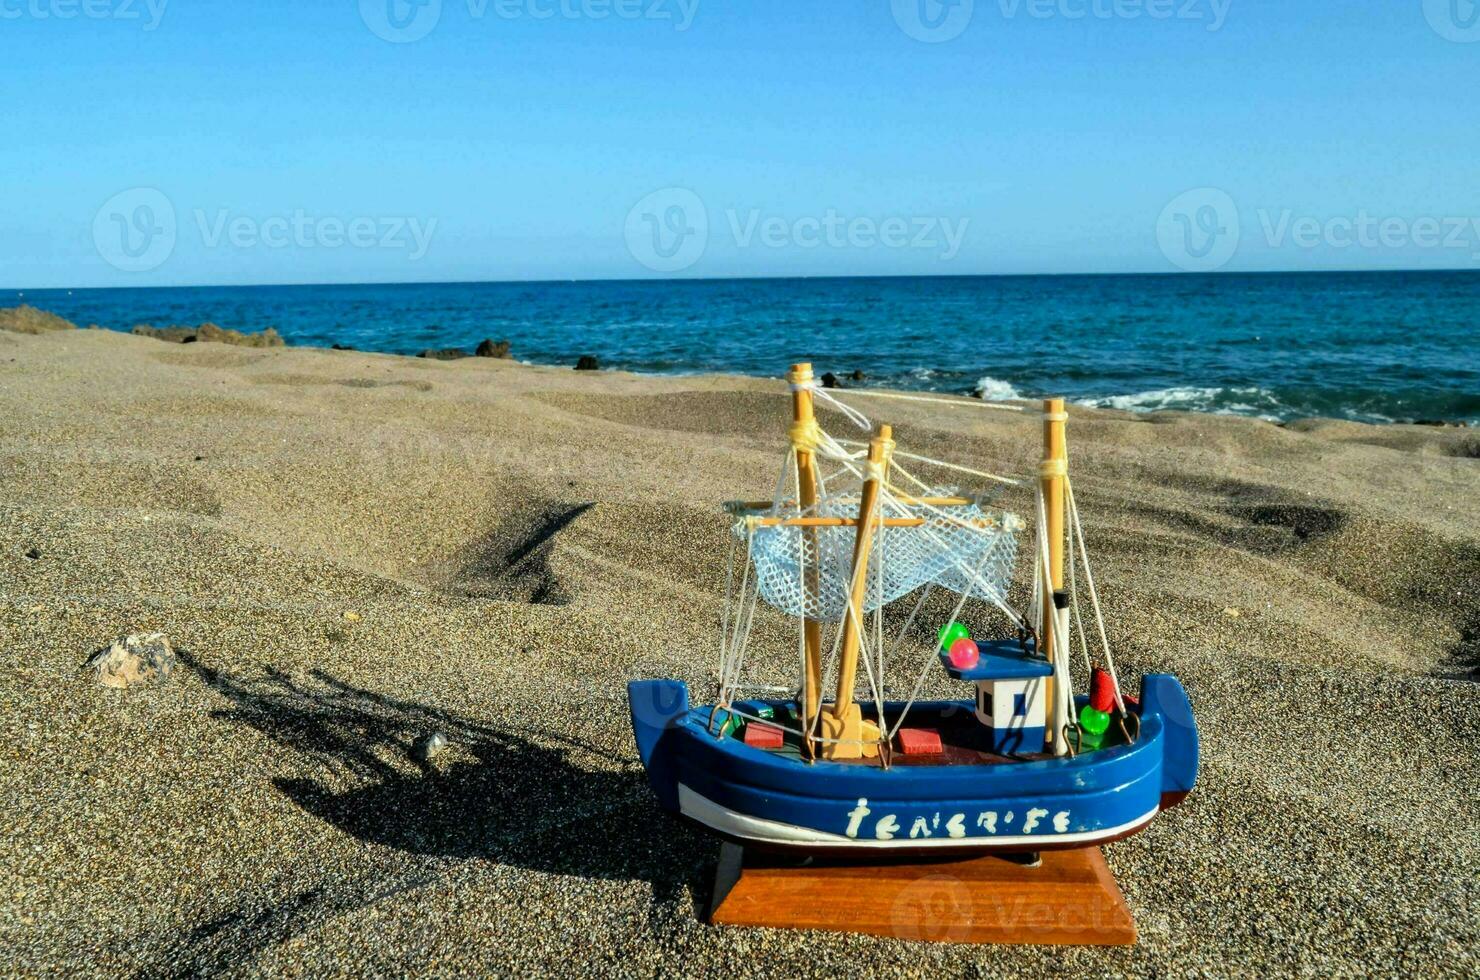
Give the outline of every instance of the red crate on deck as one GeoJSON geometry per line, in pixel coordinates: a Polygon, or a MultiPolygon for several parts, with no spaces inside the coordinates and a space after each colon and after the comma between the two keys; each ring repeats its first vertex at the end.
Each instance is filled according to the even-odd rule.
{"type": "Polygon", "coordinates": [[[936,730],[924,729],[901,728],[897,736],[899,751],[905,755],[924,755],[939,754],[943,751],[940,735],[936,730]]]}
{"type": "Polygon", "coordinates": [[[743,741],[747,746],[765,749],[777,749],[782,747],[784,743],[784,734],[782,730],[776,727],[756,722],[751,722],[746,724],[743,730],[743,741]]]}

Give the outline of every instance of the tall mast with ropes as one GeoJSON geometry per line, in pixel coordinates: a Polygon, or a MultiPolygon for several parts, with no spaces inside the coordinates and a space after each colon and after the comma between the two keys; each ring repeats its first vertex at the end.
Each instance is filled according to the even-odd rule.
{"type": "MultiPolygon", "coordinates": [[[[812,392],[813,372],[811,363],[796,363],[788,374],[793,400],[793,423],[790,434],[794,455],[800,509],[804,514],[816,506],[818,495],[815,453],[817,426],[812,392]]],[[[802,692],[802,731],[809,734],[802,742],[805,757],[813,758],[815,746],[810,736],[817,723],[822,682],[821,623],[811,617],[803,617],[802,626],[803,639],[801,688],[802,692]]],[[[804,571],[804,587],[808,596],[815,599],[817,591],[817,568],[815,561],[804,571]]],[[[804,552],[816,553],[816,530],[804,530],[804,552]]]]}
{"type": "Polygon", "coordinates": [[[1067,413],[1064,398],[1051,398],[1043,402],[1043,420],[1044,453],[1040,468],[1041,493],[1043,498],[1047,539],[1049,594],[1044,596],[1040,628],[1040,652],[1055,665],[1056,675],[1049,683],[1047,739],[1047,748],[1056,755],[1066,754],[1068,747],[1064,729],[1071,719],[1072,706],[1068,702],[1066,685],[1056,676],[1061,666],[1060,645],[1068,639],[1068,598],[1064,588],[1065,488],[1067,473],[1066,427],[1067,413]]]}
{"type": "Polygon", "coordinates": [[[879,755],[880,723],[863,720],[861,708],[854,700],[867,579],[866,573],[875,529],[880,518],[880,492],[886,480],[889,457],[893,447],[892,430],[889,425],[881,425],[876,436],[870,441],[859,504],[847,608],[844,615],[837,685],[833,705],[822,717],[823,755],[827,759],[870,758],[879,755]]]}

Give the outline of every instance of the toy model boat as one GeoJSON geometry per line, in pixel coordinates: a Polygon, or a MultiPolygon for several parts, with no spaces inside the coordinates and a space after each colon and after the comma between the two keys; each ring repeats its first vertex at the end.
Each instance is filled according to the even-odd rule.
{"type": "MultiPolygon", "coordinates": [[[[1142,676],[1137,699],[1121,694],[1067,471],[1063,400],[1044,402],[1045,454],[1036,479],[1032,594],[1021,614],[1007,603],[1023,519],[989,507],[992,496],[920,481],[901,462],[968,474],[986,482],[1014,485],[1019,481],[897,450],[889,426],[878,427],[815,385],[809,364],[791,371],[794,414],[782,472],[771,502],[729,504],[747,554],[743,571],[731,568],[715,704],[692,707],[685,684],[675,680],[632,681],[629,696],[636,744],[660,804],[724,837],[751,847],[816,852],[1027,852],[1101,844],[1135,834],[1194,788],[1199,744],[1189,701],[1177,678],[1163,674],[1142,676]],[[760,600],[798,619],[794,678],[760,677],[748,654],[760,600]],[[836,439],[819,426],[814,411],[819,398],[872,433],[867,445],[836,439]],[[970,700],[919,701],[925,680],[935,669],[974,689],[970,700]],[[938,629],[923,624],[928,601],[936,593],[953,598],[955,608],[938,629]],[[975,640],[961,619],[969,604],[999,635],[975,640]],[[1076,697],[1070,651],[1076,634],[1089,692],[1076,697]],[[1086,593],[1103,668],[1092,663],[1080,592],[1086,593]],[[884,612],[911,596],[913,609],[886,636],[884,612]]],[[[852,390],[852,394],[946,402],[942,399],[852,390]]]]}

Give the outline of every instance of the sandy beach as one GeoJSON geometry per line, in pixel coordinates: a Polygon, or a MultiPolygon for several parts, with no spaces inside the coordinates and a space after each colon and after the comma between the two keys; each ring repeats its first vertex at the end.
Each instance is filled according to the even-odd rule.
{"type": "MultiPolygon", "coordinates": [[[[727,930],[701,922],[718,846],[657,811],[637,761],[625,708],[626,679],[670,675],[711,691],[728,539],[722,500],[768,496],[785,442],[788,402],[781,382],[725,376],[657,377],[528,366],[488,357],[449,362],[345,351],[176,343],[106,331],[0,332],[0,816],[0,974],[488,975],[493,973],[1002,975],[1477,974],[1480,697],[1480,446],[1472,429],[1077,410],[1069,426],[1071,461],[1123,674],[1175,671],[1189,690],[1201,729],[1203,764],[1198,790],[1144,833],[1106,849],[1141,932],[1130,950],[951,946],[813,933],[727,930]],[[181,662],[167,684],[121,691],[100,686],[80,669],[91,654],[123,634],[159,630],[173,638],[181,662]],[[413,741],[439,730],[449,748],[424,766],[412,758],[413,741]]],[[[1035,421],[1006,413],[875,402],[869,412],[920,451],[1015,473],[1030,472],[1038,447],[1035,421]]],[[[779,663],[793,656],[786,620],[759,626],[779,663]]],[[[1028,495],[1003,500],[1026,514],[1028,495]]]]}

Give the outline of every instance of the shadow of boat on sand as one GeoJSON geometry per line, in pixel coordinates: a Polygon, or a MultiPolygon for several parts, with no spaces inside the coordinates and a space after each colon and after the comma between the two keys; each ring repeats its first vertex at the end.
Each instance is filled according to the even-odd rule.
{"type": "Polygon", "coordinates": [[[598,880],[648,882],[657,907],[703,900],[715,858],[712,846],[653,807],[647,780],[636,762],[562,734],[492,725],[448,711],[357,687],[318,670],[298,678],[273,668],[248,680],[206,666],[187,651],[179,651],[180,662],[230,703],[213,716],[249,727],[304,756],[314,773],[277,776],[271,783],[305,812],[366,843],[394,851],[366,853],[363,876],[325,875],[325,881],[284,901],[270,880],[247,883],[230,910],[171,942],[167,967],[144,975],[194,974],[239,966],[325,921],[406,892],[429,887],[480,862],[598,880]],[[444,732],[451,746],[444,759],[418,766],[409,760],[413,739],[432,731],[444,732]]]}
{"type": "Polygon", "coordinates": [[[273,780],[275,786],[307,812],[364,841],[430,857],[491,860],[546,872],[673,884],[673,852],[676,823],[656,818],[646,778],[636,762],[564,734],[491,725],[448,711],[356,687],[315,669],[302,680],[272,668],[256,679],[242,680],[211,669],[183,651],[181,661],[232,703],[215,717],[246,725],[311,758],[324,770],[321,777],[283,776],[273,780]],[[413,739],[432,731],[442,731],[454,748],[452,761],[416,765],[410,762],[413,739]],[[663,860],[649,860],[646,843],[662,844],[663,860]]]}

